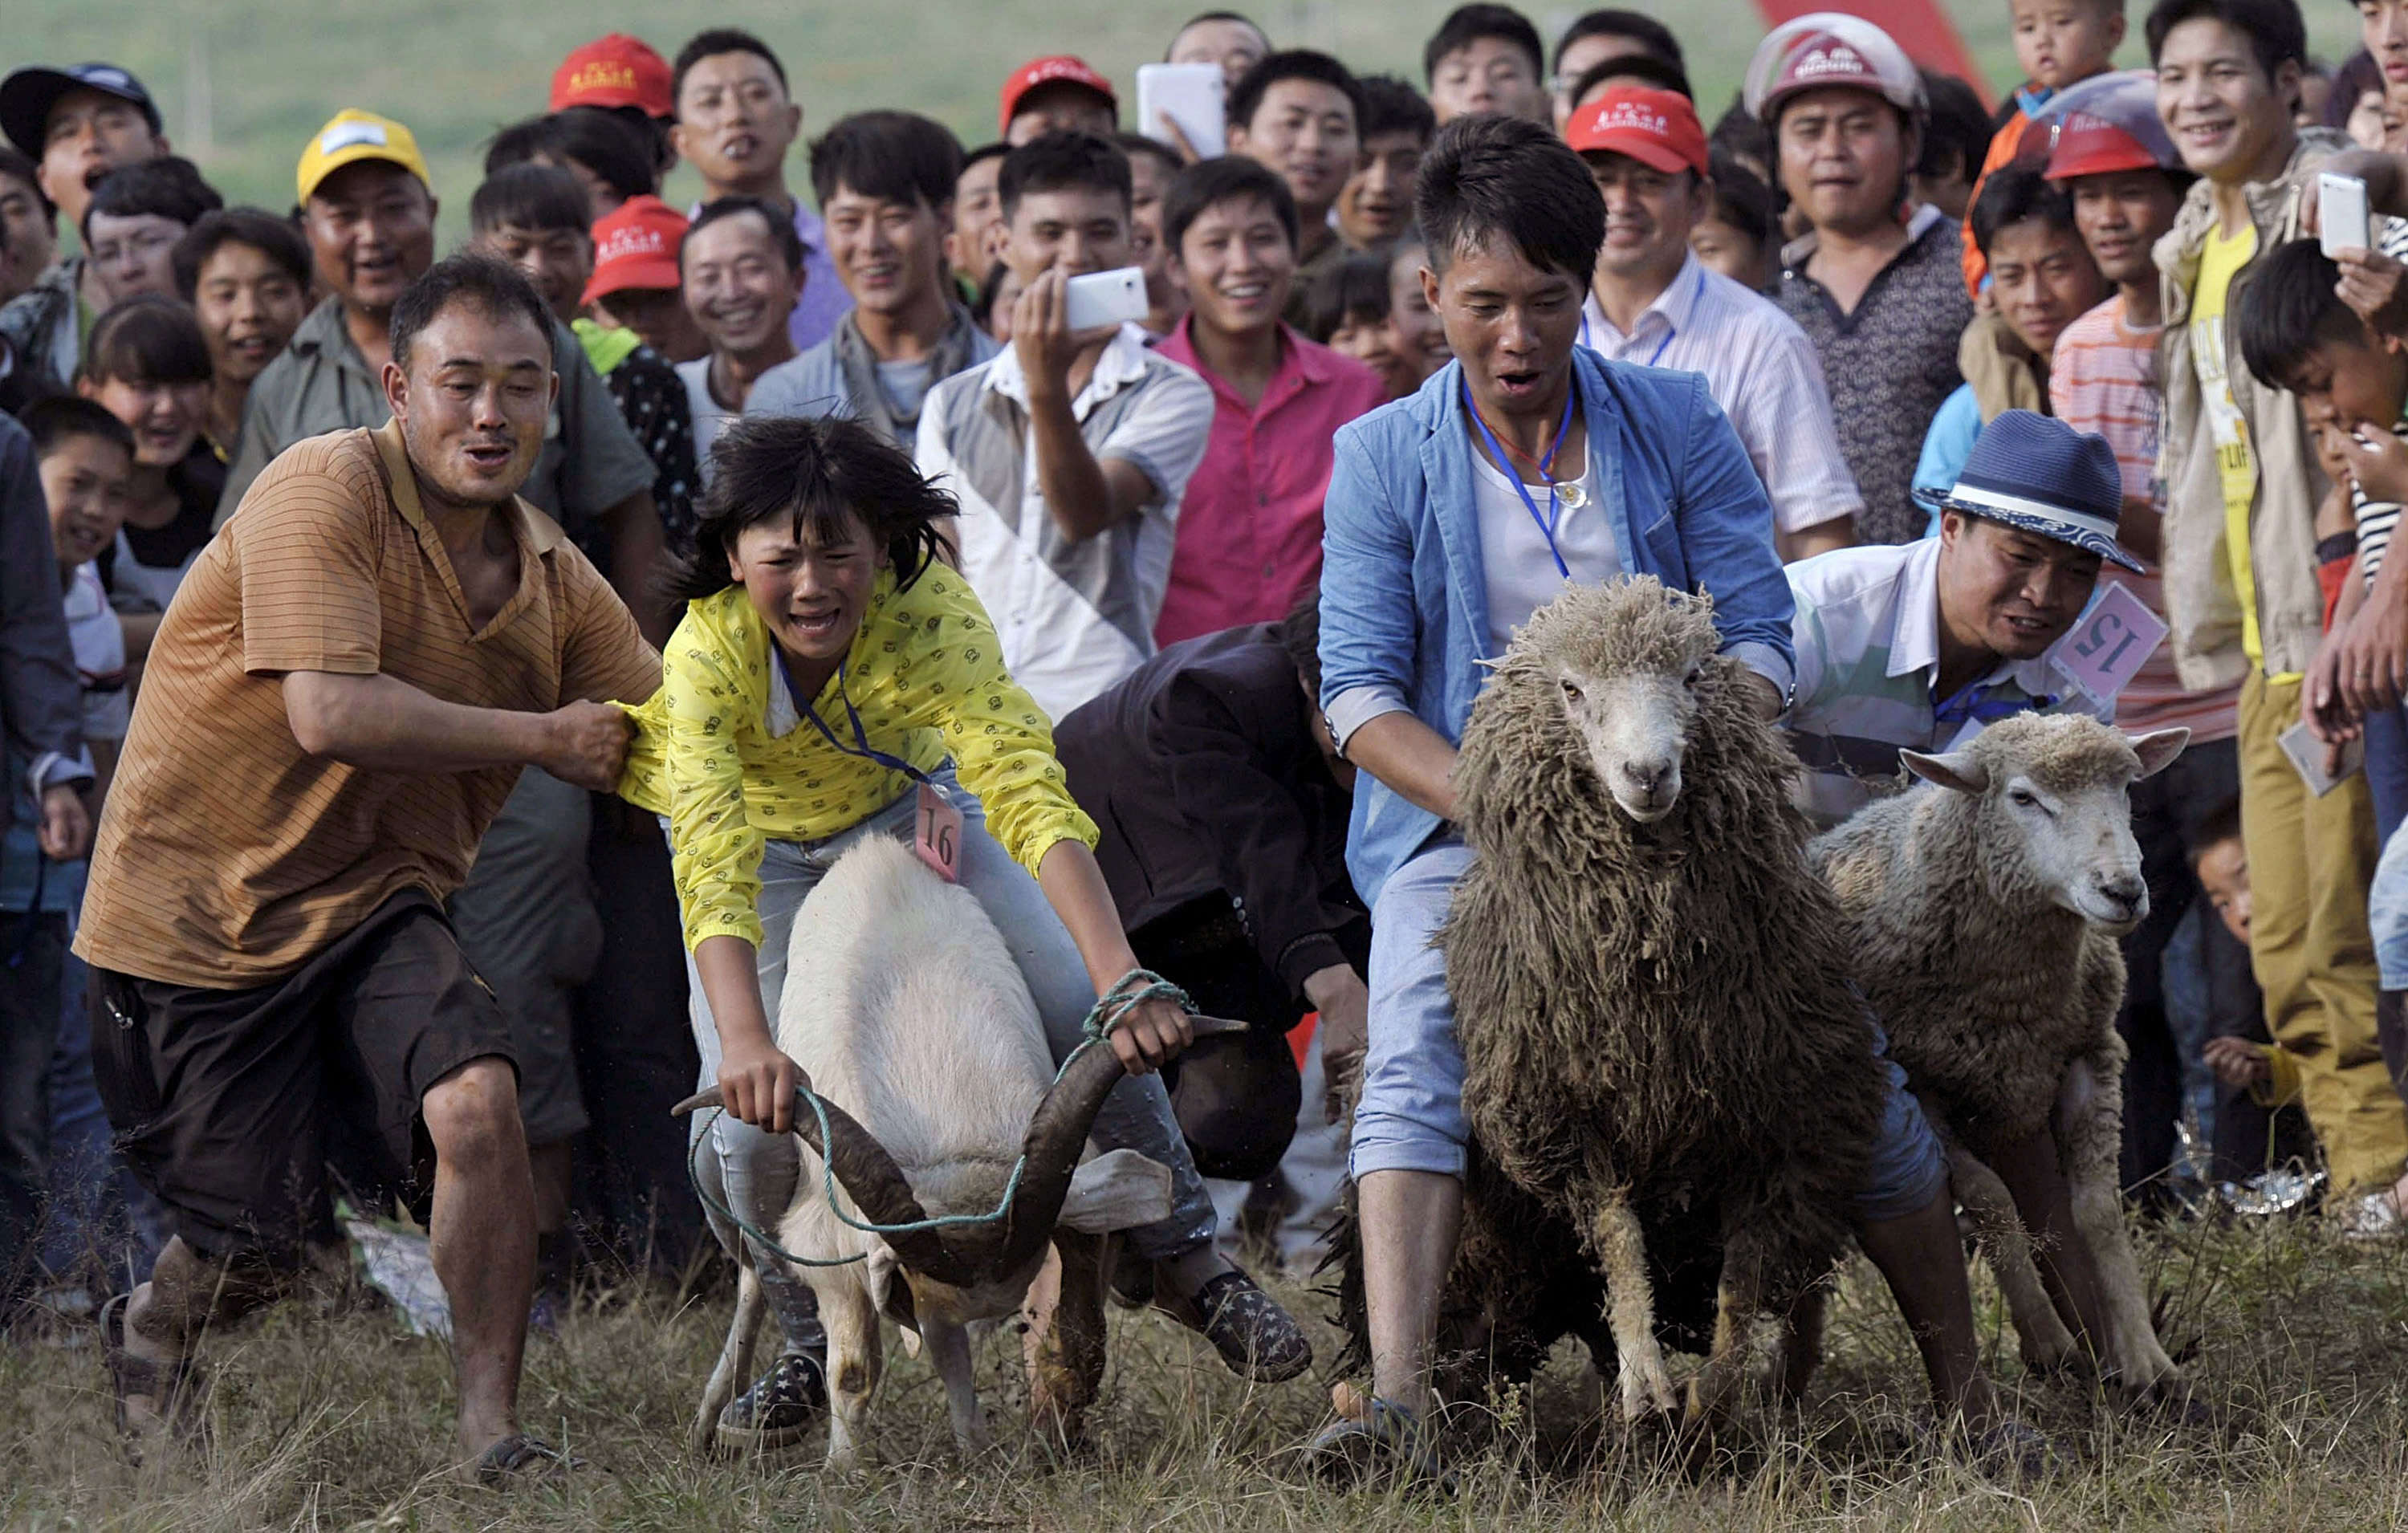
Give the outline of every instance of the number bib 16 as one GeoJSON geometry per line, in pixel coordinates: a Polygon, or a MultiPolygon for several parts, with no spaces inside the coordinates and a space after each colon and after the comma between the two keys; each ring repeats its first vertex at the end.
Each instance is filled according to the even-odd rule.
{"type": "Polygon", "coordinates": [[[923,781],[917,788],[914,849],[923,861],[948,882],[958,881],[958,863],[964,823],[963,816],[934,785],[923,781]]]}

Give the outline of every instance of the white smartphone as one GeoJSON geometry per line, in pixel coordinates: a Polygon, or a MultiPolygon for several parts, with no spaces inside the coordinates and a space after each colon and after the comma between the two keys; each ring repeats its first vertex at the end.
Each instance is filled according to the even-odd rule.
{"type": "Polygon", "coordinates": [[[1163,122],[1167,116],[1200,157],[1212,158],[1226,150],[1226,77],[1218,64],[1145,64],[1137,72],[1139,131],[1168,143],[1171,141],[1163,122]]]}
{"type": "Polygon", "coordinates": [[[2342,251],[2372,249],[2368,200],[2362,179],[2320,172],[2318,206],[2322,250],[2328,257],[2337,257],[2342,251]]]}
{"type": "Polygon", "coordinates": [[[2363,769],[2364,745],[2362,738],[2346,742],[2341,750],[2337,772],[2328,775],[2325,769],[2326,746],[2315,739],[2305,720],[2294,724],[2278,737],[2278,742],[2314,795],[2323,797],[2341,782],[2363,769]]]}
{"type": "Polygon", "coordinates": [[[1143,270],[1136,265],[1071,277],[1065,283],[1066,323],[1073,333],[1144,319],[1150,311],[1143,270]]]}

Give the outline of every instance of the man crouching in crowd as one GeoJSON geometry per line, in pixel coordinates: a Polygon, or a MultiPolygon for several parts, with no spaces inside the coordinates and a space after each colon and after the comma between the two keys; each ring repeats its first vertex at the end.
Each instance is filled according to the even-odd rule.
{"type": "Polygon", "coordinates": [[[494,258],[464,254],[433,265],[395,304],[382,380],[393,421],[304,440],[275,459],[191,573],[156,638],[91,874],[78,951],[92,966],[95,1077],[122,1149],[177,1225],[150,1281],[103,1311],[119,1421],[135,1437],[188,1426],[198,1398],[188,1351],[206,1325],[265,1299],[271,1276],[331,1233],[323,1168],[329,1136],[348,1129],[396,1181],[432,1160],[432,1257],[452,1311],[460,1451],[488,1483],[558,1470],[566,1461],[520,1428],[515,1405],[535,1266],[535,1220],[509,1029],[494,998],[463,956],[440,902],[462,883],[480,838],[526,765],[597,791],[616,784],[630,726],[605,700],[640,700],[659,686],[661,664],[609,586],[556,525],[516,496],[537,462],[556,391],[551,315],[523,275],[494,258]]]}

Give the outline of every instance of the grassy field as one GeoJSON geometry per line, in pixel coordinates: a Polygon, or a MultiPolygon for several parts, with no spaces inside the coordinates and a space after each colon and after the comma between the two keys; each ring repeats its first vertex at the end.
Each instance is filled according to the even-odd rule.
{"type": "Polygon", "coordinates": [[[436,1449],[449,1432],[448,1365],[438,1345],[402,1337],[391,1313],[340,1294],[288,1302],[210,1344],[212,1449],[182,1467],[127,1468],[112,1443],[103,1373],[93,1349],[17,1340],[0,1350],[0,1526],[27,1529],[664,1529],[1024,1530],[1417,1528],[2057,1530],[2186,1528],[2347,1533],[2408,1526],[2408,1275],[2398,1248],[2355,1245],[2300,1226],[2159,1231],[2143,1253],[2216,1426],[2175,1428],[2114,1413],[2077,1385],[2022,1382],[1986,1292],[1985,1326],[1995,1372],[2021,1391],[2021,1411],[2080,1459],[2037,1485],[2004,1485],[1914,1448],[1919,1386],[1903,1329],[1861,1265],[1849,1274],[1830,1328],[1829,1359],[1802,1414],[1768,1431],[1748,1458],[1694,1478],[1668,1471],[1613,1434],[1584,1426],[1575,1365],[1560,1356],[1531,1401],[1508,1403],[1452,1502],[1328,1492],[1305,1478],[1293,1453],[1328,1409],[1319,1382],[1248,1389],[1166,1320],[1119,1315],[1093,1453],[1057,1465],[1018,1430],[1009,1335],[988,1340],[981,1363],[999,1447],[973,1465],[953,1460],[936,1378],[895,1351],[872,1431],[882,1468],[833,1479],[817,1472],[816,1449],[788,1464],[696,1462],[682,1448],[684,1425],[724,1326],[724,1301],[638,1297],[580,1306],[555,1340],[535,1344],[523,1399],[529,1426],[570,1446],[591,1465],[566,1490],[506,1497],[459,1486],[436,1449]]]}
{"type": "MultiPolygon", "coordinates": [[[[608,29],[634,31],[671,55],[684,36],[708,23],[753,28],[782,52],[810,134],[850,109],[905,105],[939,116],[972,144],[993,136],[995,93],[1010,67],[1041,52],[1077,50],[1122,84],[1132,108],[1135,66],[1158,57],[1175,26],[1206,0],[903,0],[898,4],[728,0],[685,8],[623,0],[526,8],[459,0],[13,0],[1,10],[7,62],[108,58],[135,70],[161,98],[170,135],[232,197],[279,209],[290,204],[298,146],[340,106],[359,106],[398,116],[422,136],[434,165],[447,235],[461,233],[485,140],[499,124],[543,108],[551,71],[569,48],[608,29]]],[[[1420,82],[1420,44],[1451,0],[1247,0],[1279,43],[1327,49],[1362,69],[1391,69],[1420,82]]],[[[1684,37],[1698,89],[1711,117],[1732,93],[1763,25],[1749,0],[1638,0],[1684,37]]],[[[1953,0],[1949,7],[1995,89],[2015,82],[2002,0],[1953,0]]],[[[2307,0],[2314,44],[2334,59],[2355,46],[2356,12],[2337,0],[2307,0]]],[[[1529,11],[1549,36],[1584,7],[1553,0],[1529,11]]],[[[2143,62],[2138,27],[2146,6],[2133,0],[2126,64],[2143,62]]],[[[695,183],[681,174],[671,194],[690,195],[695,183]]]]}

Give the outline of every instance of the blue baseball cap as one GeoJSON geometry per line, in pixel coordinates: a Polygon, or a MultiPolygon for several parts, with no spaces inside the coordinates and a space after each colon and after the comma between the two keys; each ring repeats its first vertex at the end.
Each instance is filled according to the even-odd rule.
{"type": "Polygon", "coordinates": [[[2028,410],[2011,408],[1993,419],[1977,437],[1956,484],[1947,491],[1917,490],[1915,499],[1928,509],[1951,509],[2081,548],[2129,570],[2143,571],[2144,566],[2116,542],[2124,489],[2114,451],[2101,436],[2078,432],[2060,421],[2028,410]]]}
{"type": "Polygon", "coordinates": [[[50,114],[60,99],[74,90],[90,90],[119,98],[140,108],[154,135],[163,129],[162,118],[153,100],[140,81],[126,69],[109,64],[94,62],[62,67],[35,65],[17,69],[0,82],[0,129],[18,149],[38,164],[44,155],[50,114]]]}

